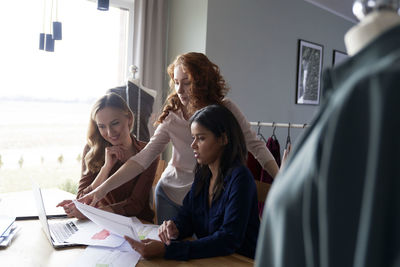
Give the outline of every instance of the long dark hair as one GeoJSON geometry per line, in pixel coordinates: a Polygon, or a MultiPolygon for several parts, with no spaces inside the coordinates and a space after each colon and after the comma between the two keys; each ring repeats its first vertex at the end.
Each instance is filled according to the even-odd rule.
{"type": "MultiPolygon", "coordinates": [[[[226,134],[227,142],[222,153],[220,161],[219,172],[215,182],[213,194],[215,199],[219,197],[223,189],[224,183],[224,177],[229,174],[232,168],[238,164],[244,164],[247,157],[247,150],[243,133],[239,124],[233,114],[226,107],[219,105],[211,105],[198,110],[190,119],[190,126],[194,121],[210,131],[218,138],[226,134]]],[[[212,174],[208,166],[197,163],[195,167],[195,177],[198,179],[195,191],[195,196],[199,193],[204,185],[205,181],[212,174]]]]}

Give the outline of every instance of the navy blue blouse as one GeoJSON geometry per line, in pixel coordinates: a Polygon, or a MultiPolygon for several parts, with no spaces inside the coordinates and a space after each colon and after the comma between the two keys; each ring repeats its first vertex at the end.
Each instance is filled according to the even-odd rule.
{"type": "Polygon", "coordinates": [[[195,197],[195,190],[198,180],[196,176],[191,189],[183,201],[183,205],[178,214],[173,220],[179,231],[179,235],[178,240],[196,235],[198,239],[191,241],[172,241],[170,245],[166,246],[165,259],[186,260],[196,258],[202,258],[228,255],[234,253],[238,253],[251,258],[254,258],[260,221],[258,214],[256,186],[252,174],[244,165],[240,165],[233,168],[230,174],[224,178],[224,189],[219,197],[213,200],[210,208],[208,203],[209,177],[199,194],[195,197]]]}

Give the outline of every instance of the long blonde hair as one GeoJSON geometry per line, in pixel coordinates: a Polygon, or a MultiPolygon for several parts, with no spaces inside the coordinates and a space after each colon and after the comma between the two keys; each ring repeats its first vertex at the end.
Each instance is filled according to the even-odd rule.
{"type": "Polygon", "coordinates": [[[111,107],[119,110],[130,119],[132,120],[132,124],[130,130],[132,131],[134,117],[132,112],[123,98],[118,95],[114,93],[110,93],[105,95],[96,101],[92,108],[90,118],[87,134],[87,143],[89,150],[84,158],[85,168],[84,175],[90,172],[93,173],[99,172],[101,168],[105,162],[105,148],[112,145],[104,139],[99,132],[97,124],[95,119],[97,112],[107,107],[111,107]]]}
{"type": "Polygon", "coordinates": [[[211,104],[221,104],[222,99],[224,98],[229,90],[229,88],[221,74],[218,66],[210,61],[207,56],[202,53],[192,52],[180,55],[168,66],[167,70],[170,77],[170,93],[166,100],[163,110],[156,123],[161,123],[166,118],[170,111],[175,111],[179,110],[183,107],[175,90],[174,73],[175,67],[180,66],[188,75],[189,79],[191,82],[191,88],[189,92],[189,106],[187,107],[190,115],[201,108],[211,104]]]}

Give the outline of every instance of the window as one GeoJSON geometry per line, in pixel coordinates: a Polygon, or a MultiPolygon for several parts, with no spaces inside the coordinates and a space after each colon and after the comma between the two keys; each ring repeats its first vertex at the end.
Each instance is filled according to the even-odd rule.
{"type": "MultiPolygon", "coordinates": [[[[107,89],[125,84],[128,63],[129,9],[110,6],[110,10],[106,12],[98,11],[95,2],[80,0],[58,0],[58,20],[62,22],[62,40],[55,42],[55,52],[47,52],[39,50],[39,34],[43,28],[43,1],[20,0],[16,1],[9,0],[3,2],[0,11],[0,33],[3,39],[0,45],[0,69],[1,73],[0,86],[0,193],[27,190],[31,189],[30,177],[37,181],[41,187],[57,187],[75,193],[81,170],[81,154],[86,141],[86,133],[91,106],[96,99],[105,93],[107,89]]],[[[45,28],[50,24],[50,20],[46,19],[45,28]]],[[[48,6],[52,1],[46,0],[48,6]]]]}

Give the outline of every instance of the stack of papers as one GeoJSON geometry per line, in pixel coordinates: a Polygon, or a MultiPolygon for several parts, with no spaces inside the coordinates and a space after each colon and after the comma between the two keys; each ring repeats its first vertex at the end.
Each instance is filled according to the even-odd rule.
{"type": "Polygon", "coordinates": [[[11,242],[13,238],[20,229],[20,227],[15,224],[15,217],[11,217],[2,215],[0,215],[0,247],[4,247],[8,246],[11,242]]]}
{"type": "MultiPolygon", "coordinates": [[[[128,236],[138,241],[146,238],[160,240],[158,236],[158,225],[141,223],[136,217],[128,217],[101,210],[81,203],[75,200],[74,201],[75,205],[80,212],[99,226],[122,238],[128,236]]],[[[109,266],[130,267],[135,266],[141,257],[141,255],[132,249],[129,243],[124,238],[124,242],[118,247],[92,246],[88,246],[78,259],[77,259],[72,263],[71,267],[102,266],[109,266]]]]}
{"type": "Polygon", "coordinates": [[[87,205],[81,203],[75,200],[74,199],[74,203],[77,209],[89,219],[93,222],[100,226],[121,237],[128,236],[135,240],[139,241],[146,238],[160,240],[158,236],[158,225],[147,224],[143,224],[140,220],[135,217],[128,217],[109,212],[87,205]]]}

